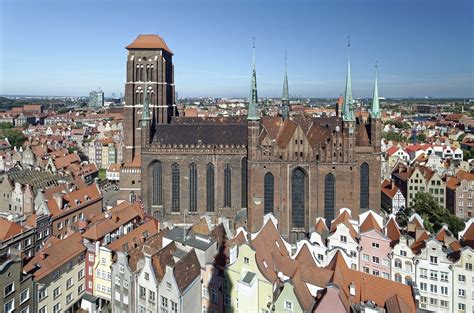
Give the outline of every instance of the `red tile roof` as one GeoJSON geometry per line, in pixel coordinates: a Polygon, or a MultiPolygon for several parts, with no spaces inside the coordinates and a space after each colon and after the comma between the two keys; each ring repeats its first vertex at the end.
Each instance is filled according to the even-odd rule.
{"type": "Polygon", "coordinates": [[[30,261],[24,267],[24,272],[32,272],[36,281],[40,280],[73,258],[85,252],[86,248],[82,243],[82,236],[78,233],[74,233],[74,234],[61,240],[55,237],[50,237],[46,242],[43,248],[40,249],[30,261]]]}
{"type": "Polygon", "coordinates": [[[106,247],[113,251],[126,251],[133,248],[140,243],[144,242],[145,239],[151,236],[158,234],[160,225],[158,220],[152,218],[130,232],[122,236],[111,243],[106,247]],[[144,234],[145,234],[146,232],[146,238],[144,234]]]}
{"type": "Polygon", "coordinates": [[[143,211],[139,202],[135,202],[131,204],[125,201],[124,201],[99,217],[95,218],[96,221],[91,225],[88,228],[82,235],[83,237],[94,241],[101,240],[104,236],[113,232],[117,230],[122,226],[136,220],[142,219],[144,215],[143,211]]]}
{"type": "Polygon", "coordinates": [[[171,54],[173,54],[161,36],[154,34],[146,34],[142,35],[139,35],[132,43],[127,46],[126,45],[126,49],[161,49],[166,51],[171,54]]]}
{"type": "Polygon", "coordinates": [[[11,221],[7,220],[3,218],[0,218],[0,240],[4,241],[9,239],[19,234],[24,231],[24,228],[17,224],[11,221]]]}
{"type": "Polygon", "coordinates": [[[374,215],[370,210],[367,216],[360,226],[360,228],[359,232],[362,233],[372,230],[376,230],[377,231],[382,232],[382,230],[380,226],[376,220],[374,215]]]}

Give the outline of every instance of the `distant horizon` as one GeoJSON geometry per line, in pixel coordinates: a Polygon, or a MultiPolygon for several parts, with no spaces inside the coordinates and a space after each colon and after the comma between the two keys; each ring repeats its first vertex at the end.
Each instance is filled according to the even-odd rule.
{"type": "MultiPolygon", "coordinates": [[[[474,102],[474,97],[470,98],[471,97],[428,97],[430,96],[422,97],[413,97],[409,96],[403,97],[384,97],[380,96],[379,99],[392,100],[453,100],[464,100],[467,102],[474,102]]],[[[28,98],[36,98],[34,97],[43,98],[88,98],[90,95],[66,95],[62,96],[58,95],[16,95],[0,94],[0,97],[9,98],[9,97],[28,98]]],[[[206,98],[221,99],[248,99],[248,97],[241,96],[243,97],[220,96],[216,97],[210,96],[190,96],[186,97],[179,97],[179,99],[202,99],[206,98]]],[[[290,95],[290,100],[303,99],[338,99],[340,96],[334,97],[291,97],[290,95]]],[[[263,97],[259,96],[258,99],[280,99],[280,97],[263,97]]],[[[354,97],[355,100],[362,99],[372,99],[372,97],[354,97]]],[[[111,95],[109,96],[104,94],[104,98],[113,99],[111,95]]]]}
{"type": "Polygon", "coordinates": [[[282,91],[285,51],[288,56],[288,74],[290,94],[304,98],[315,97],[320,98],[337,97],[344,92],[348,56],[347,37],[351,38],[351,60],[354,97],[371,98],[375,72],[374,63],[378,60],[379,94],[387,98],[413,97],[452,98],[474,98],[474,0],[455,0],[448,2],[440,0],[388,0],[383,2],[371,0],[351,1],[347,0],[321,1],[296,0],[292,1],[274,0],[226,2],[215,0],[192,1],[188,0],[160,1],[137,0],[98,1],[17,0],[0,2],[0,94],[55,95],[85,95],[100,86],[106,95],[124,93],[127,52],[125,46],[133,41],[137,35],[147,33],[160,34],[174,53],[175,77],[176,90],[180,97],[245,97],[249,94],[252,56],[252,37],[256,37],[256,60],[258,92],[261,97],[279,98],[282,91]]]}

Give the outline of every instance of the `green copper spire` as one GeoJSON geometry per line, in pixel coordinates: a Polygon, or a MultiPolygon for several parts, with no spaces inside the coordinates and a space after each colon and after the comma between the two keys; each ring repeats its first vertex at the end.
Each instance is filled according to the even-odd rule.
{"type": "MultiPolygon", "coordinates": [[[[343,120],[346,121],[355,121],[355,115],[353,105],[354,105],[354,101],[352,95],[351,75],[350,60],[350,56],[348,59],[347,72],[346,83],[344,99],[343,108],[343,120]]],[[[348,40],[348,51],[350,48],[350,40],[348,40]]]]}
{"type": "Polygon", "coordinates": [[[374,85],[373,98],[371,112],[371,117],[376,118],[380,118],[379,98],[378,93],[377,73],[377,63],[376,61],[375,68],[375,80],[374,85]]]}
{"type": "Polygon", "coordinates": [[[255,39],[253,39],[253,59],[252,72],[251,91],[249,101],[248,114],[247,119],[250,120],[259,120],[258,107],[257,85],[256,75],[255,58],[255,39]]]}
{"type": "Polygon", "coordinates": [[[285,67],[284,76],[283,87],[282,98],[282,102],[290,100],[289,99],[289,89],[288,85],[287,68],[287,60],[286,51],[285,54],[285,67]]]}
{"type": "Polygon", "coordinates": [[[281,114],[284,119],[288,118],[289,114],[289,89],[288,85],[287,68],[287,59],[286,50],[285,53],[285,64],[284,79],[283,84],[282,99],[282,103],[281,114]]]}
{"type": "Polygon", "coordinates": [[[149,107],[148,98],[148,86],[146,82],[145,81],[144,92],[144,100],[142,118],[142,125],[143,127],[146,126],[145,121],[151,120],[150,119],[149,107]]]}

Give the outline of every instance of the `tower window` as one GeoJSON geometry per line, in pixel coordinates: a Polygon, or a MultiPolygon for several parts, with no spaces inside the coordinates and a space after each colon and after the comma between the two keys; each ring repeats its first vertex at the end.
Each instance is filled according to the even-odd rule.
{"type": "Polygon", "coordinates": [[[247,171],[248,167],[247,163],[247,159],[245,156],[241,161],[241,206],[242,208],[246,208],[248,204],[248,198],[247,194],[248,190],[247,171]]]}
{"type": "Polygon", "coordinates": [[[162,205],[162,165],[159,161],[153,164],[152,175],[152,205],[156,206],[161,205],[162,205]]]}
{"type": "Polygon", "coordinates": [[[232,185],[232,180],[231,176],[232,172],[231,168],[229,164],[226,164],[224,170],[224,207],[231,207],[231,194],[232,188],[231,183],[232,185]]]}
{"type": "Polygon", "coordinates": [[[175,164],[172,165],[172,201],[171,205],[172,209],[172,212],[179,212],[180,208],[180,172],[179,165],[175,163],[175,164]]]}
{"type": "Polygon", "coordinates": [[[264,214],[271,213],[273,213],[274,209],[274,176],[269,172],[265,174],[264,179],[264,214]]]}
{"type": "Polygon", "coordinates": [[[325,218],[330,220],[334,219],[335,199],[335,178],[333,174],[330,173],[325,176],[324,191],[324,216],[325,218]]]}
{"type": "Polygon", "coordinates": [[[207,165],[206,174],[206,209],[209,213],[214,211],[214,166],[211,162],[207,165]]]}
{"type": "Polygon", "coordinates": [[[196,165],[195,163],[191,163],[189,170],[189,208],[190,212],[197,212],[197,172],[196,165]]]}

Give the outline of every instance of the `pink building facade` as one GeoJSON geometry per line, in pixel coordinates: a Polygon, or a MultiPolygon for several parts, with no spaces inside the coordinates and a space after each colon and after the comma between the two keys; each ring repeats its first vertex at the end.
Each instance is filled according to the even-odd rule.
{"type": "Polygon", "coordinates": [[[390,254],[392,250],[390,246],[390,240],[378,230],[374,229],[360,234],[360,249],[359,254],[360,270],[373,275],[382,277],[386,279],[390,279],[390,254]]]}

